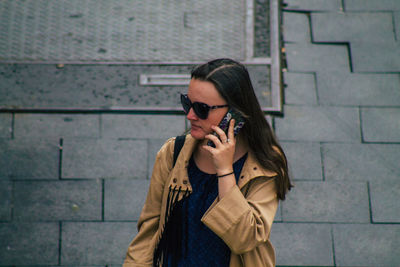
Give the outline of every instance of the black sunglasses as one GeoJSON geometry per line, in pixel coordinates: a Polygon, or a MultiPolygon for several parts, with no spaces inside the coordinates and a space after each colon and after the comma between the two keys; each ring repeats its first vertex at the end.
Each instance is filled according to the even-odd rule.
{"type": "Polygon", "coordinates": [[[198,102],[196,102],[192,103],[188,97],[187,94],[181,94],[181,103],[185,112],[187,115],[192,107],[197,117],[201,119],[207,119],[210,110],[220,108],[227,107],[230,105],[222,105],[210,106],[204,103],[198,102]]]}

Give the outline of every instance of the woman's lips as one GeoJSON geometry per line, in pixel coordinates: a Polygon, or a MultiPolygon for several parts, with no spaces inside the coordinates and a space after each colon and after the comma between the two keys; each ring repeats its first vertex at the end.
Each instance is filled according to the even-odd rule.
{"type": "Polygon", "coordinates": [[[200,127],[195,125],[191,125],[192,129],[196,129],[194,130],[199,129],[202,127],[200,127]]]}

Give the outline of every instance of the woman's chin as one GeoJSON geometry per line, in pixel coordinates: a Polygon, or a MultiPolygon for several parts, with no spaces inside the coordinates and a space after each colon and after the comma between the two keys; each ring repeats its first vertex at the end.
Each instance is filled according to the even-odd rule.
{"type": "Polygon", "coordinates": [[[204,139],[206,134],[202,131],[191,129],[191,132],[190,133],[193,138],[198,140],[202,140],[204,139]]]}

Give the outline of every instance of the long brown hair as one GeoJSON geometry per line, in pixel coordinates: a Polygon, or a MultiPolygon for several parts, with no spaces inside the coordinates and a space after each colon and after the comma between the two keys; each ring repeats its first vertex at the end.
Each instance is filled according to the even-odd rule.
{"type": "Polygon", "coordinates": [[[260,164],[265,168],[277,173],[276,181],[278,198],[284,201],[287,191],[291,189],[292,185],[289,178],[287,161],[286,157],[273,132],[261,108],[254,91],[249,74],[245,66],[240,63],[230,59],[223,58],[213,60],[207,63],[197,66],[191,73],[191,78],[207,81],[213,83],[216,88],[229,105],[241,113],[245,119],[245,125],[241,130],[241,134],[250,149],[255,155],[260,164]]]}

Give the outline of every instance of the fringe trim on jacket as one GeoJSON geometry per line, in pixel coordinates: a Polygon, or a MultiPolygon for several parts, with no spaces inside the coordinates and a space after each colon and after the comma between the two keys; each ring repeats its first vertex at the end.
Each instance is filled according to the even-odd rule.
{"type": "Polygon", "coordinates": [[[186,255],[187,251],[187,242],[188,230],[187,223],[182,224],[184,218],[183,203],[190,194],[189,190],[182,191],[181,185],[179,188],[170,186],[167,201],[164,225],[159,241],[155,249],[153,259],[153,266],[156,267],[167,265],[169,256],[171,259],[172,266],[177,266],[178,261],[182,256],[182,250],[186,255]],[[184,251],[182,249],[182,241],[185,242],[184,251]],[[181,200],[178,200],[181,193],[183,194],[181,200]]]}

